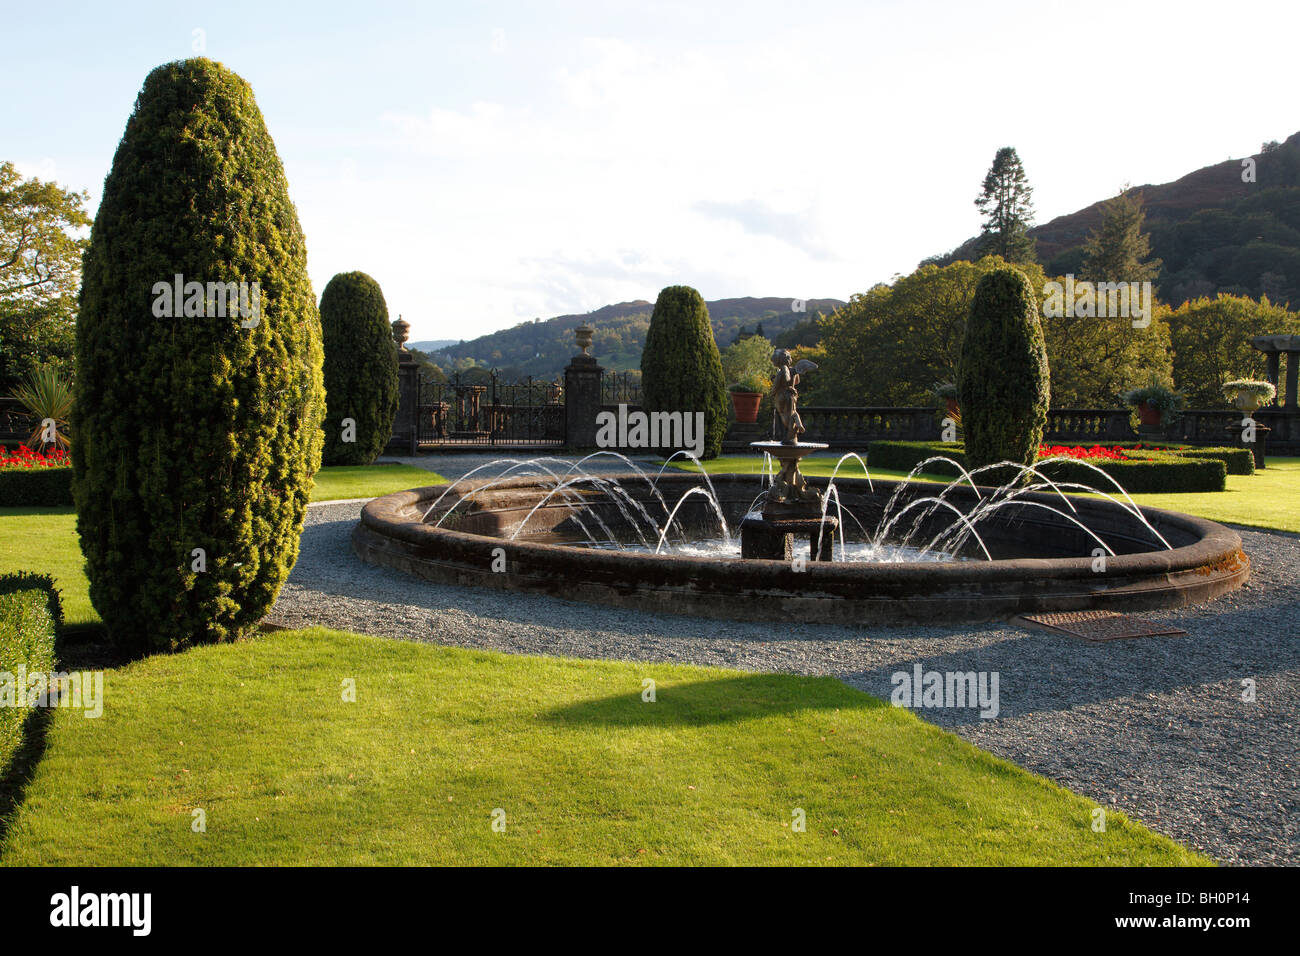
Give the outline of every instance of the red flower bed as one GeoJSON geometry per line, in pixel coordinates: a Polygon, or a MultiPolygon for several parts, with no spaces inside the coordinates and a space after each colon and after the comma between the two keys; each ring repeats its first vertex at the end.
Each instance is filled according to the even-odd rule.
{"type": "Polygon", "coordinates": [[[62,449],[56,448],[47,454],[34,451],[22,444],[17,449],[12,451],[0,446],[0,468],[52,468],[70,466],[71,462],[67,455],[62,449]]]}
{"type": "Polygon", "coordinates": [[[1117,446],[1108,448],[1097,444],[1087,448],[1082,446],[1040,445],[1038,455],[1039,459],[1066,457],[1078,459],[1095,459],[1126,460],[1123,450],[1117,446]]]}

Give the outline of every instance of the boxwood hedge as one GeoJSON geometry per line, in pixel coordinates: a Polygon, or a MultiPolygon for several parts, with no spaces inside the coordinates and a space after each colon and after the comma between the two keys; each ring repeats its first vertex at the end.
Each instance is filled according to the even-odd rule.
{"type": "Polygon", "coordinates": [[[0,507],[39,506],[72,506],[72,467],[31,468],[10,467],[0,469],[0,507]]]}
{"type": "MultiPolygon", "coordinates": [[[[1143,456],[1141,460],[1092,460],[1088,462],[1062,461],[1043,467],[1044,474],[1054,481],[1084,483],[1110,493],[1112,487],[1088,465],[1094,466],[1113,478],[1129,493],[1179,493],[1224,491],[1226,485],[1227,465],[1223,457],[1201,458],[1190,456],[1199,449],[1180,449],[1176,451],[1141,450],[1132,453],[1143,456]]],[[[931,456],[941,455],[966,465],[965,448],[959,443],[875,441],[869,445],[868,466],[881,469],[909,471],[931,456]]],[[[928,474],[957,477],[960,473],[954,466],[934,462],[923,470],[928,474]]]]}
{"type": "Polygon", "coordinates": [[[0,683],[8,682],[8,688],[0,694],[14,693],[13,705],[7,700],[0,701],[0,807],[4,809],[14,777],[20,769],[14,763],[26,739],[31,712],[27,704],[26,685],[19,686],[19,674],[49,673],[55,670],[57,630],[62,620],[59,595],[50,576],[20,572],[0,576],[0,683]]]}

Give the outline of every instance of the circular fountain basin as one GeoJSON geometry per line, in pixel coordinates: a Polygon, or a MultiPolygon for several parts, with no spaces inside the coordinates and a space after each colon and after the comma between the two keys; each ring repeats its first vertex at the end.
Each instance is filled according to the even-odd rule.
{"type": "MultiPolygon", "coordinates": [[[[1175,607],[1205,601],[1243,585],[1251,567],[1236,533],[1214,522],[1161,509],[1141,508],[1149,527],[1120,505],[1101,498],[1070,496],[1078,526],[1050,509],[1068,510],[1059,494],[1025,492],[1022,504],[994,511],[977,524],[982,548],[972,540],[949,560],[904,560],[830,562],[761,560],[660,553],[638,540],[615,499],[599,486],[578,485],[555,495],[555,482],[534,476],[469,482],[420,488],[378,498],[367,504],[353,533],[353,548],[362,559],[436,582],[541,593],[571,600],[706,617],[779,622],[783,620],[854,624],[979,622],[1027,613],[1098,609],[1134,611],[1175,607]],[[636,550],[592,545],[592,528],[618,529],[636,550]]],[[[838,477],[834,482],[846,532],[881,527],[881,518],[943,488],[937,485],[838,477]]],[[[627,495],[660,519],[691,489],[704,486],[700,475],[672,472],[657,479],[657,497],[642,475],[614,476],[627,495]]],[[[732,529],[750,512],[763,487],[760,475],[714,475],[717,504],[732,529]]],[[[676,516],[684,536],[698,541],[723,537],[713,501],[700,493],[684,500],[676,516]]],[[[911,529],[913,543],[927,541],[954,521],[949,509],[938,509],[911,529]]],[[[961,485],[947,489],[944,499],[966,512],[995,490],[961,485]]],[[[808,481],[825,493],[825,479],[808,481]]]]}

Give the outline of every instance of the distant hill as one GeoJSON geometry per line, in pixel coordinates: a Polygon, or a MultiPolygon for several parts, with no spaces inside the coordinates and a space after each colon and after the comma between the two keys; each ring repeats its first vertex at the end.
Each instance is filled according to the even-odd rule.
{"type": "MultiPolygon", "coordinates": [[[[1221,292],[1257,296],[1267,294],[1271,300],[1300,305],[1300,132],[1250,157],[1255,161],[1255,182],[1242,182],[1242,159],[1232,159],[1196,170],[1171,183],[1132,187],[1128,192],[1142,197],[1154,257],[1165,260],[1156,287],[1161,298],[1175,306],[1187,299],[1221,292]]],[[[1078,273],[1083,257],[1083,243],[1100,222],[1100,209],[1105,197],[1089,206],[1030,229],[1029,235],[1037,241],[1038,258],[1049,274],[1078,273]]],[[[978,238],[971,238],[951,252],[926,261],[941,264],[975,257],[978,238]]]]}
{"type": "MultiPolygon", "coordinates": [[[[641,352],[653,307],[646,299],[609,305],[585,314],[572,314],[528,322],[478,338],[432,349],[424,348],[425,343],[412,343],[447,372],[471,360],[478,365],[496,368],[508,377],[531,376],[552,378],[561,373],[576,350],[574,331],[584,321],[595,330],[590,351],[604,367],[616,370],[639,369],[641,352]]],[[[794,312],[792,297],[746,297],[716,300],[707,303],[715,338],[721,349],[732,343],[741,331],[755,332],[761,323],[762,333],[770,339],[821,311],[828,314],[844,302],[829,298],[806,300],[806,311],[794,312]]]]}
{"type": "Polygon", "coordinates": [[[452,339],[441,339],[439,340],[431,340],[407,343],[408,349],[415,349],[426,353],[436,351],[449,346],[456,345],[458,340],[452,339]]]}

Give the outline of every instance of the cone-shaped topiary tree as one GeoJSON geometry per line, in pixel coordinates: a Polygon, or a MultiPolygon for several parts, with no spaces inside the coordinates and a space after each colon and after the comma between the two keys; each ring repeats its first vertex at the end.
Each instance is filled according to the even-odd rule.
{"type": "MultiPolygon", "coordinates": [[[[967,466],[971,469],[1004,461],[1026,464],[1034,463],[1046,423],[1050,396],[1048,362],[1035,293],[1026,276],[1019,269],[1005,268],[986,273],[976,286],[957,370],[967,466]]],[[[1011,472],[986,475],[985,483],[1009,480],[1011,472]]]]}
{"type": "Polygon", "coordinates": [[[320,321],[307,269],[304,239],[277,152],[247,82],[215,62],[200,58],[160,66],[147,76],[112,163],[85,257],[77,327],[73,462],[77,521],[93,602],[116,644],[141,649],[176,649],[190,644],[232,639],[249,631],[268,611],[294,563],[308,496],[319,464],[324,405],[320,321]]]}
{"type": "Polygon", "coordinates": [[[379,283],[363,272],[335,274],[321,296],[320,311],[324,350],[323,371],[327,402],[324,430],[323,462],[332,465],[370,465],[389,441],[398,404],[398,366],[396,346],[388,319],[388,311],[379,283]]]}
{"type": "MultiPolygon", "coordinates": [[[[718,456],[728,424],[728,399],[720,355],[711,327],[707,306],[696,289],[685,286],[673,286],[662,289],[655,304],[641,357],[643,410],[649,413],[660,412],[704,413],[705,428],[702,457],[709,458],[718,456]]],[[[675,449],[664,449],[664,454],[670,454],[675,449]]]]}

